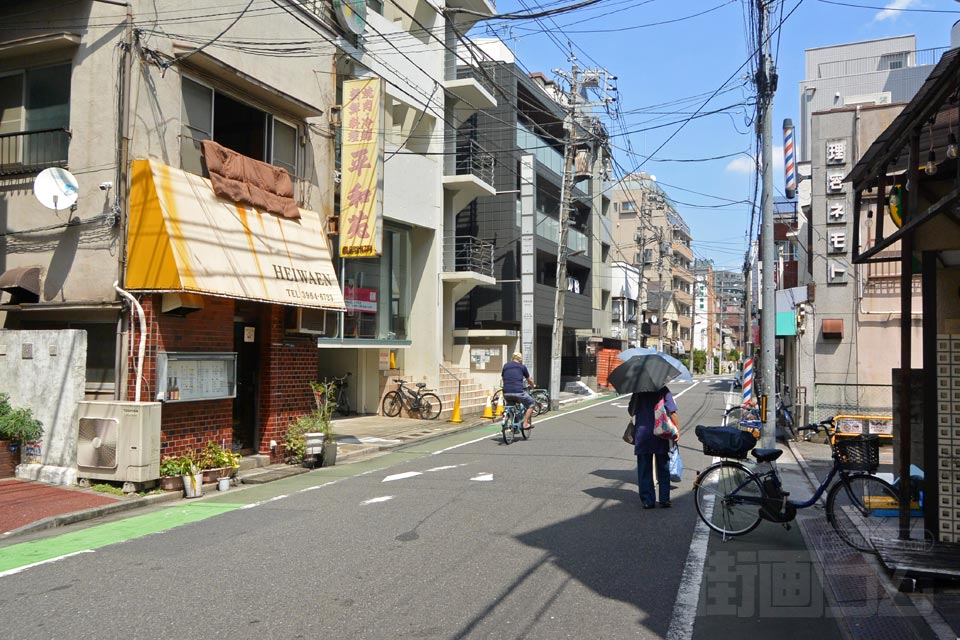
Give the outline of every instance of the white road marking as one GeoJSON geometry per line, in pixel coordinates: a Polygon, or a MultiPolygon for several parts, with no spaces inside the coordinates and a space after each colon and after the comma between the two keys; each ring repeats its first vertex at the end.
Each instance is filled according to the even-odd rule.
{"type": "Polygon", "coordinates": [[[430,472],[453,469],[466,465],[460,464],[462,465],[448,465],[436,467],[426,470],[426,472],[430,472]]]}
{"type": "Polygon", "coordinates": [[[384,478],[381,482],[388,482],[398,480],[405,479],[421,475],[423,474],[420,472],[411,471],[397,474],[390,475],[384,478]]]}
{"type": "Polygon", "coordinates": [[[67,554],[53,558],[37,562],[0,572],[0,578],[16,574],[41,565],[57,562],[64,559],[81,554],[90,553],[94,553],[94,550],[84,550],[67,554]]]}
{"type": "MultiPolygon", "coordinates": [[[[592,404],[578,409],[571,410],[545,417],[539,416],[536,421],[536,426],[555,418],[568,415],[589,409],[616,401],[620,397],[616,397],[609,400],[592,404]]],[[[431,455],[438,455],[465,446],[479,442],[485,441],[490,439],[492,435],[488,434],[481,437],[443,449],[431,453],[431,455]]]]}
{"type": "Polygon", "coordinates": [[[480,474],[470,479],[472,481],[484,482],[488,482],[493,481],[493,475],[489,473],[480,474]]]}
{"type": "MultiPolygon", "coordinates": [[[[677,596],[665,640],[688,640],[692,638],[704,571],[710,531],[703,520],[698,517],[685,563],[677,596]]],[[[705,510],[711,519],[714,506],[713,496],[706,498],[705,510]]],[[[720,459],[714,458],[714,463],[720,459]]]]}
{"type": "Polygon", "coordinates": [[[366,505],[376,503],[385,502],[393,499],[394,496],[380,496],[382,497],[377,497],[366,500],[360,503],[362,505],[366,505]]]}

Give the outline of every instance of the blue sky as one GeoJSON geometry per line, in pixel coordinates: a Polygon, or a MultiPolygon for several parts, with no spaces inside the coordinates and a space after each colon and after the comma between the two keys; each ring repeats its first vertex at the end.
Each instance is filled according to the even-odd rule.
{"type": "MultiPolygon", "coordinates": [[[[625,134],[620,124],[611,124],[617,161],[627,172],[653,154],[639,169],[653,175],[678,205],[678,210],[691,227],[696,257],[712,258],[718,267],[738,269],[742,266],[751,206],[736,202],[753,198],[753,162],[748,155],[752,146],[752,84],[742,79],[751,67],[736,71],[749,57],[746,0],[602,0],[597,4],[548,20],[495,23],[497,34],[511,46],[526,70],[549,72],[556,68],[569,69],[565,44],[571,39],[580,67],[604,67],[616,76],[625,134]],[[723,112],[694,119],[679,131],[676,124],[705,104],[701,113],[730,107],[723,112]],[[732,76],[728,89],[705,101],[732,76]],[[551,27],[556,42],[543,32],[543,25],[551,27]],[[717,157],[707,162],[675,162],[717,157]]],[[[798,0],[779,0],[774,23],[796,8],[772,43],[780,80],[774,101],[775,191],[782,196],[783,184],[781,123],[787,116],[798,122],[798,86],[804,75],[804,49],[902,35],[916,35],[918,49],[949,46],[951,24],[960,19],[960,0],[798,0]]],[[[497,0],[498,13],[533,11],[534,0],[497,0]]],[[[472,38],[490,35],[488,30],[478,27],[471,32],[472,38]]],[[[540,0],[548,8],[573,3],[540,0]]]]}

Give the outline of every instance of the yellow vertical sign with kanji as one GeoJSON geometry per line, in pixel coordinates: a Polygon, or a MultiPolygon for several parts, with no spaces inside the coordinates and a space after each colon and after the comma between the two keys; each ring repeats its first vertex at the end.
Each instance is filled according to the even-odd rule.
{"type": "Polygon", "coordinates": [[[341,158],[340,231],[340,257],[347,258],[380,256],[382,252],[383,120],[384,83],[381,77],[343,81],[343,104],[341,158]]]}

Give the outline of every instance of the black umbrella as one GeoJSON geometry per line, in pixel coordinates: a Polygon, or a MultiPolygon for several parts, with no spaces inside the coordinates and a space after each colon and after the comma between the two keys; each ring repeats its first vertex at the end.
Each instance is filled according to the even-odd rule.
{"type": "Polygon", "coordinates": [[[658,391],[668,383],[682,373],[658,352],[648,354],[635,356],[622,363],[609,374],[608,380],[619,393],[652,392],[658,391]]]}

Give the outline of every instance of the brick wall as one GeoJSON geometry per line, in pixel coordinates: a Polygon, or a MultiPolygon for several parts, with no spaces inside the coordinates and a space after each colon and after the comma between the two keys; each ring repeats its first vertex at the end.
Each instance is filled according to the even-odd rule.
{"type": "MultiPolygon", "coordinates": [[[[315,407],[309,381],[316,380],[318,355],[315,341],[310,338],[284,335],[283,306],[263,304],[259,339],[259,408],[260,436],[257,449],[261,453],[270,453],[274,462],[282,459],[282,447],[270,452],[270,441],[275,440],[281,445],[288,425],[315,407]]],[[[156,356],[159,351],[234,352],[235,301],[204,296],[204,308],[183,317],[159,314],[160,296],[149,294],[139,298],[146,317],[147,337],[141,395],[141,400],[153,400],[157,395],[156,356]]],[[[179,455],[202,447],[209,441],[230,445],[233,439],[233,399],[164,404],[162,409],[161,456],[179,455]]],[[[136,332],[129,360],[129,379],[126,399],[134,399],[136,348],[140,336],[136,332]]]]}
{"type": "MultiPolygon", "coordinates": [[[[284,335],[283,308],[275,305],[265,305],[262,323],[264,338],[261,344],[260,399],[260,434],[259,451],[263,453],[270,452],[270,441],[275,440],[281,445],[288,425],[315,408],[315,401],[308,383],[317,379],[318,353],[315,340],[311,338],[284,335]]],[[[283,454],[279,446],[271,455],[273,461],[279,461],[283,454]]]]}
{"type": "MultiPolygon", "coordinates": [[[[155,399],[157,394],[156,357],[159,351],[194,351],[233,352],[233,326],[234,300],[204,297],[204,308],[183,317],[160,315],[160,295],[148,294],[138,298],[146,316],[147,336],[141,392],[141,400],[147,401],[155,399]]],[[[161,457],[179,455],[202,447],[209,441],[230,444],[232,440],[233,401],[230,399],[164,404],[162,411],[161,434],[161,457]]],[[[136,322],[128,364],[129,374],[126,400],[135,399],[135,370],[137,350],[139,342],[139,328],[136,322]]]]}

